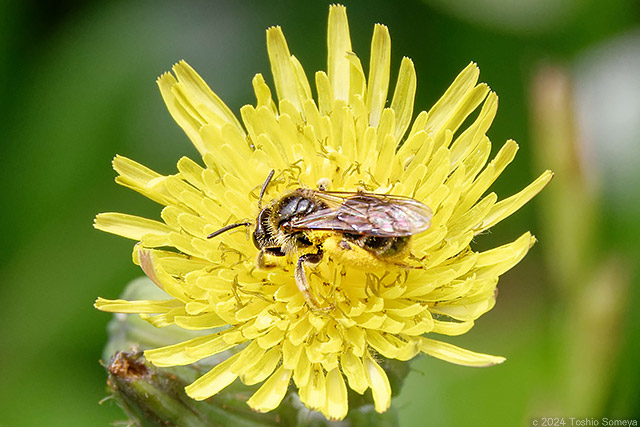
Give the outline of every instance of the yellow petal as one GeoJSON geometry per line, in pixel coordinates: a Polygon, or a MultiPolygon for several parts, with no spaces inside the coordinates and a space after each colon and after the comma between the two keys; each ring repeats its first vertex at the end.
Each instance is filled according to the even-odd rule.
{"type": "Polygon", "coordinates": [[[483,279],[496,278],[517,264],[526,254],[531,247],[535,244],[536,240],[529,232],[525,233],[515,241],[511,243],[479,253],[474,273],[476,279],[483,279]]]}
{"type": "Polygon", "coordinates": [[[305,405],[311,409],[320,411],[325,407],[327,398],[326,379],[322,368],[318,365],[314,364],[311,370],[309,380],[305,386],[301,387],[300,392],[300,399],[305,405]]]}
{"type": "Polygon", "coordinates": [[[551,171],[547,170],[531,184],[518,193],[495,204],[476,232],[479,233],[493,226],[519,209],[541,191],[550,181],[553,177],[553,173],[551,171]]]}
{"type": "MultiPolygon", "coordinates": [[[[155,251],[146,249],[139,244],[134,247],[133,257],[134,263],[139,264],[144,272],[151,281],[168,294],[182,301],[189,301],[193,297],[188,297],[185,292],[185,289],[174,277],[167,273],[162,263],[158,263],[155,251]]],[[[171,239],[168,239],[168,245],[171,245],[171,239]]],[[[143,241],[147,238],[146,234],[143,241]]]]}
{"type": "Polygon", "coordinates": [[[331,5],[329,13],[328,32],[328,74],[330,86],[333,90],[333,98],[345,101],[349,101],[350,87],[350,64],[347,58],[347,54],[352,51],[349,30],[345,6],[340,5],[331,5]]]}
{"type": "Polygon", "coordinates": [[[366,375],[363,363],[361,358],[355,356],[352,352],[347,351],[341,355],[341,368],[347,378],[350,388],[360,394],[363,394],[369,386],[366,375]]]}
{"type": "Polygon", "coordinates": [[[141,194],[161,204],[166,205],[176,201],[166,190],[163,185],[166,178],[152,170],[132,160],[122,156],[116,155],[112,162],[113,168],[118,172],[120,176],[116,177],[116,182],[141,194]]]}
{"type": "Polygon", "coordinates": [[[175,316],[175,324],[185,329],[192,330],[205,330],[224,326],[228,323],[219,317],[216,313],[201,313],[203,314],[184,316],[175,316]]]}
{"type": "Polygon", "coordinates": [[[389,32],[387,27],[380,24],[375,24],[371,45],[370,65],[369,72],[366,102],[369,109],[369,124],[373,127],[377,127],[382,111],[386,105],[389,82],[391,49],[391,42],[389,32]]]}
{"type": "Polygon", "coordinates": [[[214,395],[232,383],[238,376],[229,370],[230,367],[240,355],[239,354],[235,354],[216,366],[207,373],[185,388],[187,395],[195,400],[204,400],[214,395]]]}
{"type": "Polygon", "coordinates": [[[311,365],[306,355],[306,351],[302,351],[297,364],[295,368],[294,375],[294,380],[298,388],[302,388],[308,383],[311,371],[311,365]]]}
{"type": "Polygon", "coordinates": [[[184,303],[174,299],[157,301],[151,300],[128,301],[119,299],[117,300],[110,300],[102,298],[98,298],[94,304],[94,307],[102,311],[117,313],[150,313],[148,314],[164,313],[170,310],[184,305],[184,303]]]}
{"type": "MultiPolygon", "coordinates": [[[[327,114],[332,111],[335,99],[334,98],[334,90],[327,74],[321,70],[315,73],[315,80],[318,96],[318,111],[325,119],[327,114]]],[[[315,121],[314,129],[318,130],[321,128],[316,124],[320,121],[315,121]]],[[[305,115],[309,117],[309,114],[305,115]]]]}
{"type": "MultiPolygon", "coordinates": [[[[256,108],[265,106],[275,112],[276,108],[275,104],[272,98],[271,92],[262,75],[263,74],[257,73],[252,81],[257,103],[256,108]]],[[[244,119],[245,125],[247,125],[247,121],[248,120],[244,119]]],[[[242,108],[249,107],[246,106],[242,108]]]]}
{"type": "Polygon", "coordinates": [[[354,52],[347,52],[347,58],[350,64],[350,70],[349,105],[355,113],[360,113],[356,116],[365,120],[362,124],[367,124],[367,114],[360,114],[367,111],[367,107],[364,103],[364,99],[367,83],[361,61],[354,52]]]}
{"type": "Polygon", "coordinates": [[[246,403],[254,410],[260,412],[267,412],[277,408],[285,395],[291,378],[292,371],[281,366],[249,399],[246,403]]]}
{"type": "Polygon", "coordinates": [[[390,407],[391,401],[391,387],[387,376],[383,369],[370,356],[364,357],[364,365],[367,381],[372,390],[375,411],[379,413],[385,412],[390,407]]]}
{"type": "Polygon", "coordinates": [[[508,140],[485,169],[480,174],[474,182],[470,189],[463,194],[457,210],[465,211],[469,209],[486,191],[490,186],[504,170],[509,163],[513,160],[518,150],[518,145],[512,140],[508,140]]]}
{"type": "Polygon", "coordinates": [[[346,340],[352,348],[353,354],[362,356],[364,354],[365,346],[365,333],[363,329],[359,327],[351,327],[344,330],[346,340]]]}
{"type": "Polygon", "coordinates": [[[465,158],[475,152],[476,148],[481,142],[495,117],[497,110],[498,100],[497,96],[493,91],[489,93],[476,120],[454,141],[450,148],[451,152],[451,161],[452,167],[457,167],[459,163],[464,161],[465,158]]]}
{"type": "MultiPolygon", "coordinates": [[[[302,65],[296,57],[292,55],[291,58],[291,62],[294,69],[294,73],[296,80],[298,92],[302,103],[308,100],[312,100],[312,95],[310,86],[302,65]]],[[[298,110],[302,112],[302,109],[298,110]]]]}
{"type": "Polygon", "coordinates": [[[219,353],[235,346],[237,342],[227,343],[223,336],[229,332],[223,331],[202,337],[198,337],[187,341],[172,345],[145,351],[145,358],[155,365],[160,367],[185,365],[193,363],[203,358],[219,353]]]}
{"type": "Polygon", "coordinates": [[[180,171],[181,176],[185,178],[190,184],[199,189],[203,189],[205,187],[202,179],[202,175],[204,168],[189,158],[183,156],[177,163],[178,170],[180,171]]]}
{"type": "Polygon", "coordinates": [[[201,154],[209,152],[213,147],[208,146],[207,141],[202,139],[199,131],[204,125],[209,124],[220,127],[228,123],[235,127],[239,132],[244,133],[242,127],[235,116],[230,110],[191,67],[185,61],[181,61],[172,68],[177,78],[167,73],[158,78],[158,84],[165,103],[171,115],[183,129],[201,154]]]}
{"type": "Polygon", "coordinates": [[[340,420],[347,416],[348,408],[348,399],[346,386],[342,374],[338,368],[335,368],[328,373],[326,378],[327,398],[327,402],[323,412],[329,420],[340,420]]]}
{"type": "Polygon", "coordinates": [[[94,228],[107,232],[138,241],[146,234],[166,235],[172,230],[166,224],[156,221],[136,216],[119,213],[103,213],[96,216],[94,223],[94,228]]]}
{"type": "Polygon", "coordinates": [[[375,331],[367,331],[367,342],[377,351],[382,355],[388,358],[392,358],[405,361],[409,360],[415,356],[419,351],[414,340],[403,341],[392,334],[385,334],[375,331]]]}
{"type": "Polygon", "coordinates": [[[435,133],[443,129],[460,108],[462,102],[474,88],[477,82],[479,75],[479,69],[475,63],[470,63],[457,77],[445,93],[429,111],[429,117],[425,130],[435,133]]]}
{"type": "Polygon", "coordinates": [[[474,367],[483,367],[492,366],[504,362],[506,359],[502,357],[479,353],[472,352],[472,351],[460,348],[451,344],[422,337],[420,337],[419,346],[421,351],[432,356],[452,363],[474,367]]]}
{"type": "Polygon", "coordinates": [[[201,117],[193,117],[191,112],[186,110],[178,96],[174,93],[173,88],[178,85],[177,79],[171,74],[167,72],[163,74],[156,80],[159,87],[162,97],[169,112],[178,125],[182,128],[199,152],[203,153],[207,152],[205,148],[199,133],[199,130],[204,123],[201,117]]]}
{"type": "Polygon", "coordinates": [[[255,341],[251,341],[244,349],[239,352],[240,356],[230,368],[230,371],[239,375],[243,372],[252,368],[257,361],[261,360],[264,355],[267,352],[259,346],[255,341]]]}
{"type": "Polygon", "coordinates": [[[299,361],[304,348],[303,346],[296,346],[288,339],[284,339],[282,348],[283,356],[283,365],[285,368],[293,370],[297,365],[299,361]]]}
{"type": "Polygon", "coordinates": [[[300,345],[308,336],[313,327],[306,316],[300,320],[300,321],[293,325],[291,329],[288,334],[288,339],[295,345],[300,345]]]}
{"type": "Polygon", "coordinates": [[[271,374],[281,360],[281,352],[279,347],[274,347],[265,353],[260,359],[252,361],[254,365],[240,373],[240,378],[244,384],[251,385],[261,382],[271,374]]]}
{"type": "Polygon", "coordinates": [[[413,61],[405,56],[402,60],[391,104],[391,109],[395,112],[396,122],[396,128],[394,134],[396,141],[400,140],[408,128],[412,118],[417,82],[413,61]]]}
{"type": "Polygon", "coordinates": [[[202,78],[197,74],[193,68],[184,61],[180,61],[172,67],[180,86],[184,91],[190,102],[205,119],[207,123],[211,123],[230,124],[235,127],[238,131],[244,134],[244,130],[233,113],[225,103],[213,92],[202,78]]]}
{"type": "Polygon", "coordinates": [[[471,319],[471,321],[460,322],[448,321],[434,320],[434,325],[433,332],[435,333],[453,336],[461,335],[469,331],[473,327],[474,323],[471,319]]]}
{"type": "Polygon", "coordinates": [[[298,90],[298,84],[296,76],[296,71],[292,63],[291,56],[287,43],[281,28],[277,26],[267,29],[267,45],[268,53],[277,93],[280,101],[285,99],[289,101],[300,111],[302,110],[302,100],[299,95],[298,90]]]}

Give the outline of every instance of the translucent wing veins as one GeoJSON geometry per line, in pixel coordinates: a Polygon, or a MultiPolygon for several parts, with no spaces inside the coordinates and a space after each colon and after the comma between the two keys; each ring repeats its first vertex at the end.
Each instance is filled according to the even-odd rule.
{"type": "Polygon", "coordinates": [[[390,237],[408,236],[422,232],[429,228],[432,215],[431,209],[427,206],[416,200],[407,197],[366,193],[330,192],[316,191],[314,196],[324,201],[329,207],[292,220],[289,225],[290,230],[332,230],[369,236],[390,237]]]}

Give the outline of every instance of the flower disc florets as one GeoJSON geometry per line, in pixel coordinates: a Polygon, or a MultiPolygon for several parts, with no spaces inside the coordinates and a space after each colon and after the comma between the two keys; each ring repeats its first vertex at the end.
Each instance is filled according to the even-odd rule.
{"type": "Polygon", "coordinates": [[[316,100],[300,63],[290,53],[280,27],[267,29],[267,43],[278,103],[260,74],[252,80],[258,104],[241,108],[242,124],[185,61],[174,65],[173,73],[161,76],[157,82],[170,112],[202,155],[203,166],[187,158],[179,159],[177,175],[163,176],[127,158],[117,156],[113,163],[120,183],[164,205],[161,222],[118,213],[98,214],[95,227],[135,240],[134,260],[170,298],[162,301],[97,300],[96,306],[105,311],[139,313],[155,326],[177,325],[186,329],[216,331],[179,344],[145,351],[145,357],[157,366],[186,365],[228,350],[238,350],[186,388],[193,399],[208,399],[238,378],[246,384],[263,384],[247,403],[256,411],[269,411],[280,405],[292,378],[304,404],[331,419],[343,419],[348,411],[347,386],[361,394],[371,387],[377,412],[385,411],[391,403],[391,390],[387,376],[377,361],[382,357],[407,361],[421,352],[461,365],[486,366],[502,362],[504,358],[476,353],[430,338],[426,334],[460,335],[471,329],[476,319],[494,306],[498,277],[521,260],[535,240],[528,232],[510,244],[483,252],[471,249],[472,239],[521,207],[544,187],[553,175],[548,170],[520,193],[500,201],[488,188],[515,156],[517,144],[509,140],[487,165],[491,144],[486,134],[497,110],[497,97],[486,84],[477,83],[479,71],[474,63],[464,69],[430,112],[420,111],[412,122],[416,77],[412,61],[403,57],[390,104],[388,100],[390,65],[390,38],[386,26],[375,25],[368,76],[352,51],[345,7],[331,6],[328,29],[328,70],[315,73],[316,100]],[[363,191],[409,197],[428,206],[433,213],[429,230],[412,236],[405,264],[363,269],[325,256],[317,267],[307,270],[310,290],[329,311],[311,308],[297,287],[294,276],[295,257],[273,257],[270,268],[256,268],[257,249],[242,226],[208,240],[207,236],[225,225],[242,221],[255,225],[260,188],[271,170],[276,171],[264,197],[265,204],[296,188],[318,189],[318,183],[331,191],[363,191]],[[460,131],[461,124],[479,107],[478,115],[470,126],[460,131]]]}

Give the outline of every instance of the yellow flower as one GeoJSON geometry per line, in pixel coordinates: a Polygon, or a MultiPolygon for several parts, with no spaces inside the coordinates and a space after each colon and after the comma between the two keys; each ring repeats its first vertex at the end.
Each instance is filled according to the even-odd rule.
{"type": "Polygon", "coordinates": [[[530,232],[503,246],[482,252],[472,250],[471,240],[520,208],[547,184],[553,175],[548,171],[519,193],[500,201],[488,188],[515,156],[517,144],[509,140],[487,165],[491,144],[486,134],[497,110],[497,97],[486,84],[476,82],[480,73],[474,62],[464,69],[430,112],[421,111],[412,123],[416,78],[412,60],[403,58],[390,104],[388,98],[390,67],[390,37],[385,25],[374,26],[368,77],[351,46],[345,7],[331,5],[328,26],[328,70],[315,73],[316,100],[300,62],[291,55],[280,27],[267,29],[267,45],[277,96],[276,102],[260,73],[252,80],[258,104],[241,107],[242,124],[186,62],[178,63],[157,81],[169,111],[202,155],[204,167],[186,157],[177,161],[178,174],[163,176],[127,158],[117,156],[113,162],[118,182],[164,205],[161,222],[118,213],[104,213],[97,216],[94,227],[138,241],[132,255],[148,276],[169,295],[165,301],[96,300],[97,309],[113,312],[138,313],[157,327],[174,324],[189,330],[214,330],[211,334],[170,346],[146,351],[144,356],[157,366],[186,365],[233,348],[231,356],[185,388],[190,397],[200,400],[214,395],[238,378],[247,385],[263,383],[247,403],[256,411],[269,411],[279,406],[293,377],[302,403],[336,421],[348,415],[347,386],[361,394],[371,387],[376,411],[383,412],[390,406],[391,390],[387,376],[379,364],[380,357],[407,360],[421,353],[467,366],[488,366],[503,362],[504,358],[477,353],[426,337],[430,333],[457,335],[467,332],[477,318],[493,307],[498,277],[521,260],[535,241],[530,232]],[[310,292],[325,309],[313,307],[298,289],[294,276],[295,257],[267,257],[274,268],[256,268],[256,248],[242,226],[208,240],[207,236],[225,225],[240,222],[255,223],[261,186],[272,169],[276,172],[264,195],[265,204],[298,187],[315,189],[320,181],[332,191],[365,191],[413,198],[429,206],[433,213],[430,229],[413,237],[405,266],[391,263],[365,270],[327,256],[314,268],[307,268],[310,292]],[[464,131],[458,128],[479,107],[478,117],[464,131]]]}

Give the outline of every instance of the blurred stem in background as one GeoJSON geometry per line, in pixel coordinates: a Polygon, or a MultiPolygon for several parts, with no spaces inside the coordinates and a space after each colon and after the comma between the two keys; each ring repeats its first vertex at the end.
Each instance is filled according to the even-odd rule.
{"type": "Polygon", "coordinates": [[[612,388],[615,364],[620,350],[620,330],[630,282],[630,270],[626,258],[606,248],[605,236],[601,235],[601,219],[605,212],[601,209],[599,191],[605,190],[597,185],[597,180],[589,180],[583,145],[576,124],[576,111],[573,104],[571,77],[562,65],[547,65],[540,66],[533,78],[531,101],[534,162],[540,167],[547,167],[555,172],[555,180],[541,197],[545,256],[553,293],[549,299],[557,303],[549,312],[549,325],[556,335],[552,345],[560,346],[557,353],[560,357],[555,367],[555,396],[544,390],[541,407],[532,408],[535,416],[604,416],[606,401],[612,388]]]}

